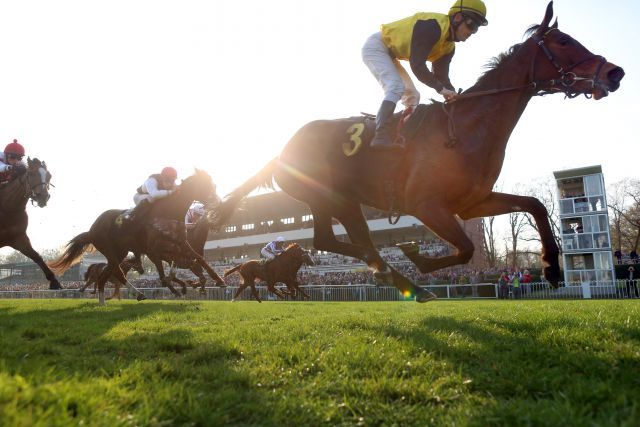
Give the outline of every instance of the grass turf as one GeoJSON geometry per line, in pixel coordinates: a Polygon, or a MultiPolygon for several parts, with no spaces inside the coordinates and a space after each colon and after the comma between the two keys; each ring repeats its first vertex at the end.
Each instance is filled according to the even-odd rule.
{"type": "Polygon", "coordinates": [[[437,301],[422,305],[410,302],[354,303],[158,302],[110,302],[107,307],[98,307],[94,301],[60,300],[0,300],[0,424],[4,426],[105,425],[250,425],[271,426],[332,425],[583,426],[640,426],[640,304],[635,301],[437,301]]]}

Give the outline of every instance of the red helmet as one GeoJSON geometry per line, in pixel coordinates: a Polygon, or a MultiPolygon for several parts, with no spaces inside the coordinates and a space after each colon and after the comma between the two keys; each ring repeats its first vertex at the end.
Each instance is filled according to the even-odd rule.
{"type": "Polygon", "coordinates": [[[4,153],[7,154],[11,154],[23,156],[25,155],[25,151],[24,147],[20,144],[18,143],[16,139],[14,139],[12,143],[8,144],[4,149],[4,153]]]}
{"type": "Polygon", "coordinates": [[[177,179],[177,171],[173,167],[167,167],[163,168],[161,172],[161,176],[168,179],[175,180],[177,179]]]}

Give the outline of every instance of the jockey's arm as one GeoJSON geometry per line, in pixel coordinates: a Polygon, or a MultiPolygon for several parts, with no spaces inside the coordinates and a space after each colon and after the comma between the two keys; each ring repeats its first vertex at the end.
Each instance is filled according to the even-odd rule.
{"type": "Polygon", "coordinates": [[[158,184],[155,178],[149,178],[145,183],[146,190],[152,200],[160,199],[161,198],[166,197],[171,194],[171,190],[164,190],[158,189],[158,184]]]}
{"type": "Polygon", "coordinates": [[[455,51],[452,52],[444,56],[436,61],[432,64],[433,73],[439,82],[443,84],[444,88],[452,91],[456,91],[450,80],[449,75],[449,69],[451,61],[455,51]]]}
{"type": "MultiPolygon", "coordinates": [[[[439,81],[436,75],[429,70],[426,63],[426,59],[440,38],[441,34],[441,30],[439,25],[435,19],[418,20],[414,26],[412,36],[409,62],[412,71],[418,80],[439,92],[446,87],[445,82],[439,81]]],[[[446,56],[439,59],[441,60],[447,57],[446,56]]]]}

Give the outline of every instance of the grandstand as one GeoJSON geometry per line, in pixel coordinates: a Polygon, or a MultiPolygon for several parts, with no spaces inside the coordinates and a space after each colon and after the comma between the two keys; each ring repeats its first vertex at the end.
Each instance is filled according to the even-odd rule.
{"type": "MultiPolygon", "coordinates": [[[[231,263],[235,260],[260,257],[260,249],[278,236],[282,236],[289,242],[296,242],[309,249],[313,248],[313,218],[308,206],[280,191],[248,197],[241,209],[236,212],[222,229],[211,233],[205,245],[205,257],[208,261],[223,264],[231,263]]],[[[400,242],[413,240],[423,242],[426,251],[433,255],[441,255],[449,253],[452,249],[439,239],[416,218],[411,216],[402,216],[396,225],[389,224],[387,213],[373,208],[364,207],[363,211],[375,245],[380,249],[391,247],[400,242]]],[[[475,268],[483,268],[485,264],[482,252],[482,231],[480,218],[467,221],[459,220],[477,249],[468,267],[475,268]]],[[[333,230],[339,240],[348,241],[348,237],[343,226],[334,220],[333,230]]],[[[329,260],[333,257],[328,254],[315,254],[324,255],[329,260]]]]}

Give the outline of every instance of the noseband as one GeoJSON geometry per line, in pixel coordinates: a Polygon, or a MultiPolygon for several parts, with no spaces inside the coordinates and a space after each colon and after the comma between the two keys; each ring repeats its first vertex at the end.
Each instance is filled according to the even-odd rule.
{"type": "MultiPolygon", "coordinates": [[[[39,182],[33,185],[31,185],[29,174],[28,170],[26,174],[25,187],[25,197],[31,200],[33,205],[34,199],[38,197],[38,195],[35,190],[42,186],[48,191],[50,187],[48,182],[39,182]]],[[[45,201],[48,201],[51,195],[47,193],[47,197],[45,201]]]]}

